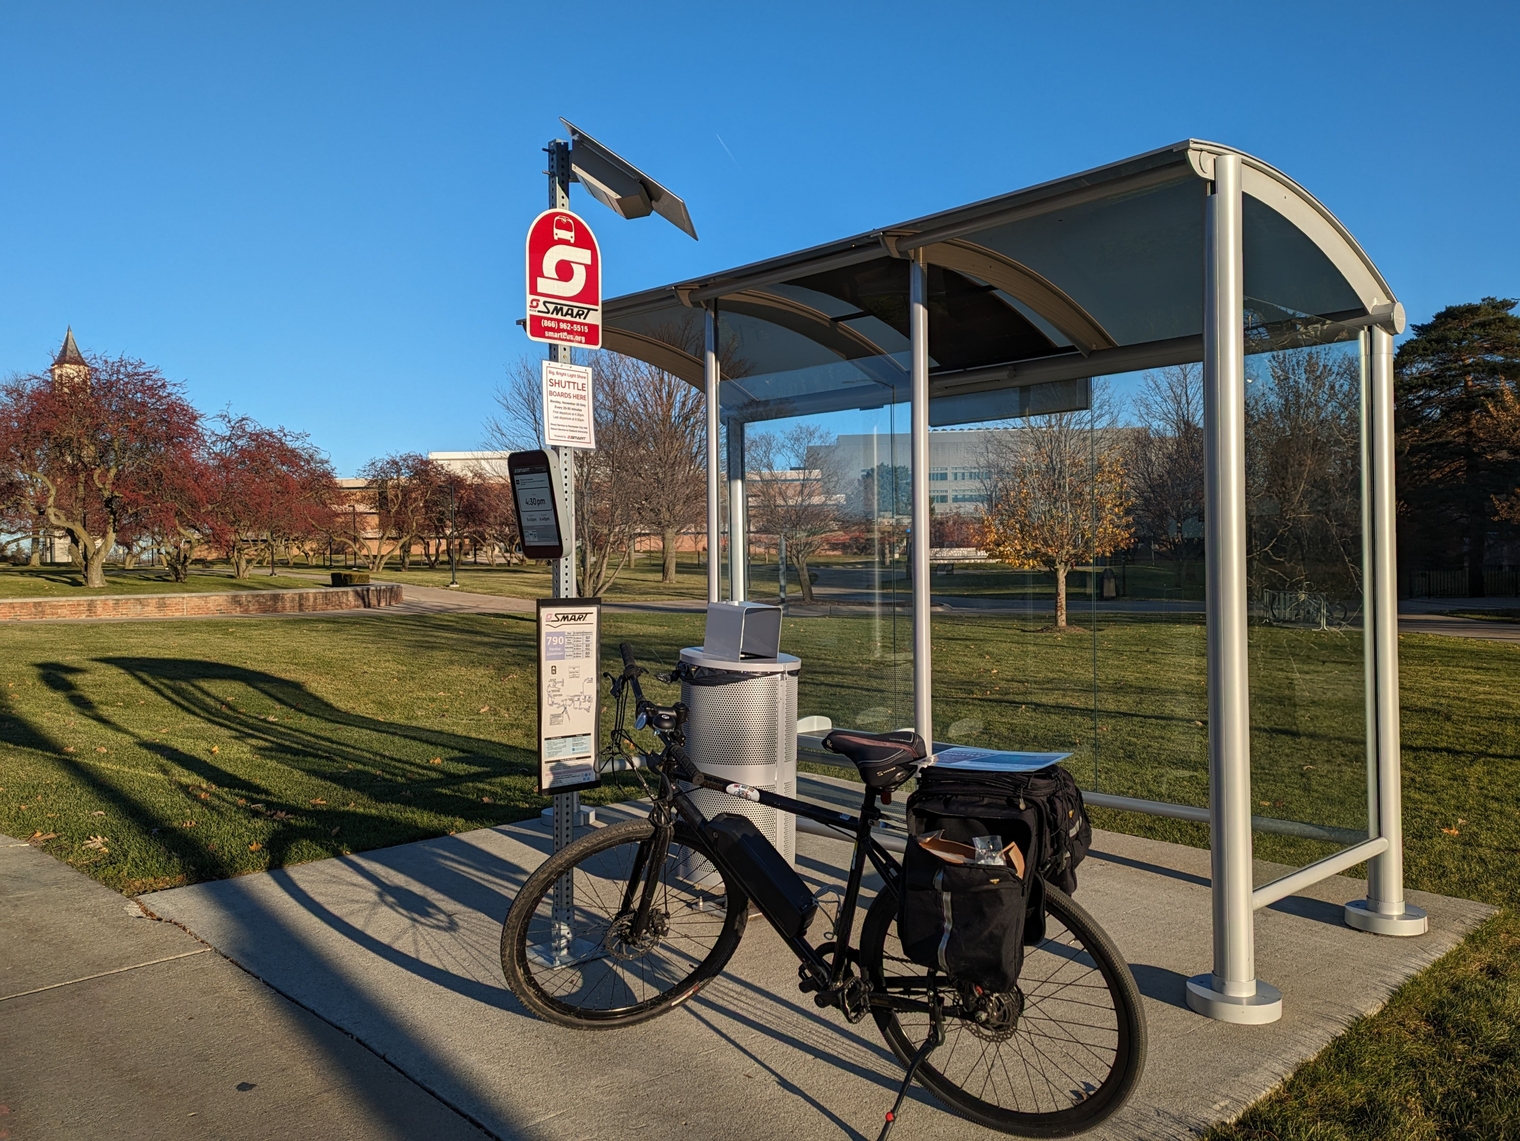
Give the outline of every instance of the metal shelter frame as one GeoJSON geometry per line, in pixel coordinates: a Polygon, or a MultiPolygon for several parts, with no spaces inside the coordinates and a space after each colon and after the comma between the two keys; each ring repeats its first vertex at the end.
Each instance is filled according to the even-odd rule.
{"type": "Polygon", "coordinates": [[[1367,897],[1346,904],[1346,923],[1385,935],[1421,935],[1427,920],[1403,895],[1393,463],[1392,337],[1404,327],[1403,308],[1355,240],[1324,206],[1275,168],[1229,147],[1191,140],[1033,188],[746,267],[607,302],[605,347],[645,360],[703,388],[707,398],[708,598],[721,597],[720,508],[727,482],[731,598],[746,597],[744,424],[751,421],[905,402],[910,405],[913,703],[915,728],[933,741],[930,621],[929,440],[932,400],[947,424],[967,401],[995,399],[1004,416],[1081,408],[1093,376],[1193,362],[1203,364],[1209,809],[1094,793],[1087,800],[1101,806],[1208,822],[1212,833],[1213,968],[1187,981],[1187,1001],[1199,1013],[1234,1023],[1266,1023],[1281,1017],[1281,994],[1255,976],[1254,911],[1358,864],[1368,864],[1367,897]],[[1368,752],[1367,838],[1264,886],[1253,886],[1253,828],[1338,840],[1342,831],[1251,814],[1245,442],[1245,357],[1251,351],[1358,340],[1362,357],[1362,503],[1365,697],[1368,752]],[[751,379],[765,361],[732,378],[721,376],[720,311],[758,322],[843,364],[788,374],[820,379],[788,387],[751,379]],[[855,302],[852,312],[829,312],[827,294],[855,301],[850,274],[894,274],[906,268],[905,312],[855,302]],[[1144,312],[1106,285],[1105,273],[1144,283],[1148,273],[1173,282],[1173,295],[1144,312]],[[1134,263],[1109,269],[1127,247],[1121,240],[1142,223],[1150,236],[1134,263]],[[996,320],[955,324],[954,295],[996,320]],[[1062,257],[1088,259],[1061,284],[1062,257]],[[728,471],[722,471],[720,428],[728,428],[728,471]],[[940,275],[939,307],[932,317],[931,274],[940,275]],[[702,319],[700,349],[683,313],[702,319]],[[1188,214],[1201,190],[1202,218],[1188,214]],[[739,391],[725,407],[723,384],[739,391]],[[1246,294],[1254,271],[1258,296],[1246,294]]]}

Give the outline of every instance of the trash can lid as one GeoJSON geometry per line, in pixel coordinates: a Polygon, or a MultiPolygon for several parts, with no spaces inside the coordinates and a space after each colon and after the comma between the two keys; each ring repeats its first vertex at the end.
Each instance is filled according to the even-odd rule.
{"type": "Polygon", "coordinates": [[[781,653],[774,658],[748,658],[736,660],[725,657],[721,658],[707,655],[701,646],[681,649],[681,660],[690,665],[731,672],[764,675],[780,673],[795,673],[800,667],[800,659],[792,655],[781,653]]]}

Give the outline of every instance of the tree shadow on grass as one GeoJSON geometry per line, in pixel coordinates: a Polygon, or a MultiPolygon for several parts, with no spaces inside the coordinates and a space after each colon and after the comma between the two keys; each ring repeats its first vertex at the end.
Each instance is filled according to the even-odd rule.
{"type": "Polygon", "coordinates": [[[6,738],[53,756],[130,820],[143,835],[154,835],[191,879],[220,878],[249,870],[410,841],[531,816],[538,806],[535,756],[526,749],[497,740],[363,716],[330,703],[300,683],[266,672],[222,663],[180,658],[112,657],[95,660],[121,671],[177,712],[209,730],[208,741],[236,741],[253,754],[252,758],[192,753],[149,732],[123,725],[82,688],[86,668],[54,661],[37,663],[38,678],[81,716],[130,740],[219,794],[210,806],[186,790],[185,808],[257,815],[274,826],[259,865],[212,850],[172,826],[162,805],[154,806],[67,752],[44,731],[13,717],[6,738]],[[275,707],[273,713],[239,710],[238,704],[275,707]],[[313,797],[312,780],[326,784],[320,800],[313,797]]]}

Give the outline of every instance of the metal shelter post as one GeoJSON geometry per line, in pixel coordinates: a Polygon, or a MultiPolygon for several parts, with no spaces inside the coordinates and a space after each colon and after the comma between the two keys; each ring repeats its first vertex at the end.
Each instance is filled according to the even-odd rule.
{"type": "Polygon", "coordinates": [[[720,420],[719,391],[720,377],[717,353],[717,316],[715,303],[709,303],[705,308],[704,380],[706,411],[707,515],[707,596],[709,602],[720,601],[720,570],[719,557],[721,545],[720,503],[720,420]]]}
{"type": "Polygon", "coordinates": [[[1373,325],[1365,338],[1367,428],[1370,436],[1368,484],[1369,564],[1365,569],[1368,653],[1373,666],[1372,711],[1368,727],[1374,732],[1375,770],[1373,814],[1377,836],[1388,841],[1385,850],[1368,861],[1368,897],[1345,904],[1345,922],[1355,928],[1384,935],[1413,936],[1427,931],[1427,914],[1404,901],[1401,799],[1401,761],[1399,699],[1394,461],[1393,340],[1390,330],[1373,325]]]}
{"type": "Polygon", "coordinates": [[[727,424],[727,466],[729,509],[729,537],[730,597],[732,601],[745,601],[747,596],[748,549],[745,438],[745,422],[731,418],[727,424]]]}
{"type": "Polygon", "coordinates": [[[1245,417],[1242,177],[1238,154],[1215,155],[1214,178],[1206,201],[1203,328],[1207,662],[1213,946],[1213,972],[1189,978],[1185,992],[1189,1006],[1197,1012],[1226,1022],[1260,1024],[1281,1018],[1281,992],[1255,977],[1252,846],[1245,502],[1245,417]]]}
{"type": "Polygon", "coordinates": [[[914,727],[931,751],[933,747],[929,558],[930,542],[929,484],[929,423],[928,282],[924,255],[916,250],[909,265],[910,283],[909,311],[911,370],[910,418],[911,446],[912,536],[910,558],[912,602],[914,727]]]}

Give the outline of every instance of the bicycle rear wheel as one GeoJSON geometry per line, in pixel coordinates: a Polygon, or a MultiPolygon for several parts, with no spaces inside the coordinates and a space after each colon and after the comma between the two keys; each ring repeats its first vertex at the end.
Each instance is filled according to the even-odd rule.
{"type": "Polygon", "coordinates": [[[501,954],[506,983],[533,1014],[560,1025],[578,1029],[603,1029],[629,1025],[658,1016],[690,998],[728,962],[744,932],[749,902],[742,890],[727,884],[694,831],[677,823],[658,880],[650,930],[638,940],[632,939],[630,899],[637,905],[655,832],[647,818],[600,828],[551,856],[527,881],[512,903],[503,927],[501,954]],[[573,904],[556,908],[556,884],[564,877],[570,882],[573,904]]]}
{"type": "MultiPolygon", "coordinates": [[[[1146,1052],[1146,1031],[1139,993],[1129,969],[1108,936],[1071,897],[1047,884],[1047,938],[1027,949],[1016,992],[966,999],[954,982],[905,959],[897,937],[897,898],[889,887],[874,899],[863,925],[861,944],[862,965],[874,991],[926,999],[934,982],[945,997],[945,1040],[918,1070],[918,1080],[952,1110],[991,1129],[1026,1136],[1056,1137],[1080,1132],[1104,1120],[1123,1104],[1139,1080],[1146,1052]]],[[[873,1016],[892,1050],[905,1066],[930,1034],[930,1014],[873,1006],[873,1016]]]]}

